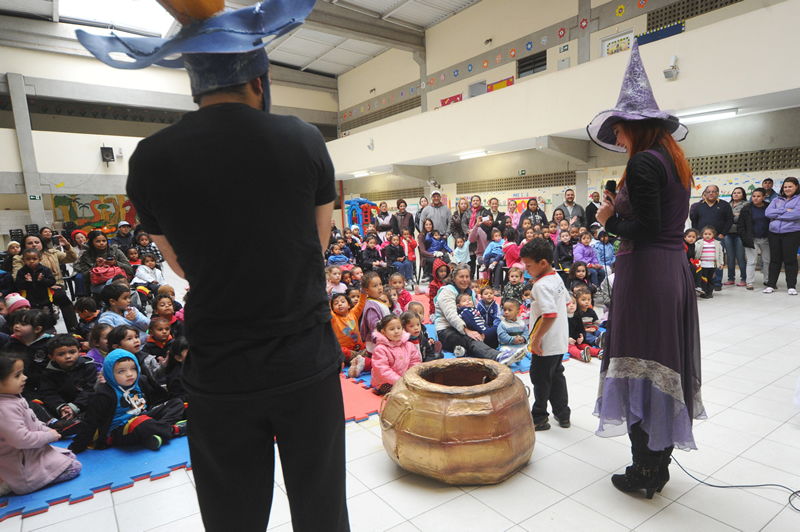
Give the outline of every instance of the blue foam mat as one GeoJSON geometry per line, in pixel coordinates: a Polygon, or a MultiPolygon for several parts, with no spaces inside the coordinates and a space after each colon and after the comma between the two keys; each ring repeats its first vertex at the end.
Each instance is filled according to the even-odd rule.
{"type": "MultiPolygon", "coordinates": [[[[67,502],[71,504],[92,498],[95,493],[109,489],[115,491],[133,486],[134,481],[147,478],[154,479],[167,476],[174,470],[190,466],[188,438],[183,437],[173,439],[155,452],[139,448],[112,448],[100,451],[88,450],[77,456],[83,467],[81,474],[75,479],[48,487],[27,495],[0,496],[0,522],[9,517],[20,515],[27,517],[47,511],[51,505],[67,502]]],[[[53,446],[68,447],[72,440],[57,441],[53,446]]]]}

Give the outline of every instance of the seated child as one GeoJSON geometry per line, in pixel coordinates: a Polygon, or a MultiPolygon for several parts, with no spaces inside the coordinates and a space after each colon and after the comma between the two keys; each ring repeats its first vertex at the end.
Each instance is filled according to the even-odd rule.
{"type": "Polygon", "coordinates": [[[97,450],[115,446],[129,446],[140,445],[152,451],[157,450],[172,438],[186,435],[186,421],[180,421],[184,414],[184,403],[178,398],[169,399],[167,392],[148,375],[141,372],[136,356],[123,349],[113,349],[104,361],[103,374],[106,382],[100,386],[90,402],[84,420],[69,449],[77,454],[92,446],[97,450]]]}
{"type": "Polygon", "coordinates": [[[14,333],[13,328],[16,317],[22,310],[30,310],[30,302],[18,293],[12,292],[5,297],[4,302],[7,313],[5,316],[5,324],[0,328],[0,332],[10,335],[14,333]]]}
{"type": "Polygon", "coordinates": [[[110,350],[107,341],[108,333],[114,328],[106,323],[98,323],[91,331],[88,337],[88,341],[90,349],[85,355],[92,359],[98,374],[98,378],[102,383],[102,367],[106,356],[110,350]]]}
{"type": "Polygon", "coordinates": [[[506,347],[516,348],[527,343],[530,336],[530,332],[527,326],[519,316],[520,304],[518,300],[514,299],[509,299],[503,302],[503,318],[498,327],[497,334],[499,342],[501,348],[506,347]]]}
{"type": "Polygon", "coordinates": [[[131,247],[126,250],[125,253],[127,259],[133,268],[134,272],[139,268],[137,267],[143,264],[138,251],[135,247],[131,247]]]}
{"type": "Polygon", "coordinates": [[[414,343],[413,337],[418,336],[419,340],[420,350],[424,362],[443,358],[441,342],[436,341],[429,337],[427,330],[423,323],[424,311],[424,306],[418,302],[412,302],[409,306],[408,312],[413,312],[419,319],[420,328],[418,334],[415,327],[404,325],[404,330],[410,334],[412,343],[414,343]]]}
{"type": "MultiPolygon", "coordinates": [[[[142,286],[146,287],[151,294],[157,294],[160,287],[166,284],[165,279],[161,270],[157,268],[157,262],[155,256],[148,254],[143,257],[141,266],[138,267],[132,280],[132,286],[135,288],[142,286]]],[[[128,250],[130,251],[135,251],[135,247],[128,250]]]]}
{"type": "Polygon", "coordinates": [[[428,287],[429,307],[429,315],[431,320],[433,321],[435,312],[435,298],[439,290],[449,282],[450,271],[450,266],[441,259],[438,258],[434,260],[433,267],[433,271],[434,275],[428,287]]]}
{"type": "Polygon", "coordinates": [[[348,290],[352,287],[352,276],[350,271],[342,271],[342,275],[341,282],[346,286],[348,290]]]}
{"type": "Polygon", "coordinates": [[[398,272],[390,275],[389,283],[397,294],[397,302],[401,311],[405,311],[407,306],[412,300],[411,294],[406,289],[404,276],[398,272]]]}
{"type": "Polygon", "coordinates": [[[487,269],[494,270],[499,262],[504,259],[503,245],[504,247],[505,242],[499,229],[495,228],[491,230],[491,236],[492,240],[486,247],[483,254],[483,263],[480,269],[481,273],[487,269]]]}
{"type": "Polygon", "coordinates": [[[591,244],[592,236],[588,231],[580,235],[578,243],[573,246],[573,257],[575,262],[585,262],[587,270],[587,275],[591,280],[591,282],[594,286],[599,288],[600,284],[605,278],[605,271],[599,261],[591,244]]]}
{"type": "Polygon", "coordinates": [[[91,331],[99,319],[100,313],[97,307],[95,300],[89,297],[83,297],[76,300],[74,307],[79,319],[79,324],[75,332],[87,342],[91,331]]]}
{"type": "Polygon", "coordinates": [[[61,435],[40,421],[21,395],[26,383],[24,355],[20,353],[8,352],[0,352],[0,457],[0,497],[12,493],[19,495],[27,494],[52,484],[76,478],[81,470],[81,465],[72,452],[49,445],[60,439],[61,435]]]}
{"type": "Polygon", "coordinates": [[[23,265],[18,271],[16,277],[16,286],[18,290],[25,291],[25,296],[33,309],[50,309],[52,304],[49,290],[55,283],[55,278],[51,269],[41,264],[41,252],[34,248],[28,248],[22,251],[23,265]]]}
{"type": "Polygon", "coordinates": [[[114,327],[122,325],[132,326],[138,331],[140,339],[144,342],[147,338],[147,328],[149,324],[149,320],[138,310],[131,306],[131,292],[126,286],[119,284],[111,284],[104,286],[99,297],[107,307],[106,311],[102,313],[97,323],[106,323],[114,327]]]}
{"type": "Polygon", "coordinates": [[[121,325],[111,330],[108,335],[107,340],[110,350],[121,349],[127,351],[136,357],[140,367],[140,371],[142,375],[151,377],[155,382],[154,374],[158,369],[159,365],[155,358],[141,351],[141,343],[135,328],[125,325],[121,325]]]}
{"type": "Polygon", "coordinates": [[[82,356],[79,351],[80,342],[71,334],[57,334],[50,339],[47,344],[47,350],[49,362],[42,376],[42,382],[39,392],[39,396],[47,410],[57,418],[69,420],[82,418],[91,398],[95,392],[97,381],[97,372],[92,359],[82,356]]]}
{"type": "Polygon", "coordinates": [[[372,271],[365,274],[363,280],[363,291],[367,294],[368,298],[363,311],[359,329],[360,335],[365,344],[367,355],[371,357],[375,347],[375,343],[371,336],[379,321],[384,317],[390,314],[390,310],[387,304],[380,300],[383,295],[383,285],[377,272],[372,271]]]}
{"type": "Polygon", "coordinates": [[[364,250],[362,250],[362,259],[361,263],[364,271],[374,271],[378,273],[382,276],[386,275],[387,265],[379,249],[377,248],[378,240],[376,235],[371,235],[366,238],[366,246],[364,250]]]}
{"type": "Polygon", "coordinates": [[[414,284],[414,273],[412,264],[405,253],[405,249],[401,244],[401,239],[399,235],[394,235],[389,237],[387,232],[387,239],[389,243],[384,249],[385,261],[396,269],[404,278],[404,283],[414,284]]]}
{"type": "Polygon", "coordinates": [[[383,288],[383,295],[388,299],[387,304],[390,310],[390,312],[398,316],[402,313],[402,311],[398,303],[398,295],[396,291],[392,286],[387,284],[383,288]]]}
{"type": "Polygon", "coordinates": [[[143,257],[147,254],[151,254],[156,258],[158,265],[164,262],[163,256],[161,255],[160,251],[155,243],[151,241],[150,234],[143,232],[137,234],[135,238],[136,244],[136,248],[140,256],[143,257]]]}
{"type": "MultiPolygon", "coordinates": [[[[159,287],[157,295],[161,295],[164,294],[169,295],[173,302],[174,309],[177,314],[183,307],[180,302],[175,299],[175,290],[169,285],[166,284],[159,287]]],[[[187,288],[187,295],[188,293],[188,286],[187,288]]]]}
{"type": "Polygon", "coordinates": [[[502,303],[510,299],[515,299],[520,305],[523,301],[523,296],[525,285],[523,282],[523,270],[518,267],[510,267],[508,274],[508,282],[502,290],[502,303]]]}
{"type": "Polygon", "coordinates": [[[397,380],[399,380],[408,369],[422,362],[419,349],[413,344],[409,342],[410,335],[404,331],[401,319],[394,315],[389,315],[382,318],[378,323],[372,337],[376,344],[372,359],[372,385],[375,389],[377,394],[382,395],[390,391],[397,380]]]}
{"type": "Polygon", "coordinates": [[[342,247],[334,243],[330,248],[330,255],[327,261],[327,266],[338,266],[342,267],[348,265],[349,265],[349,259],[344,255],[342,251],[342,247]]]}
{"type": "Polygon", "coordinates": [[[338,266],[329,266],[325,269],[326,275],[326,291],[330,300],[332,293],[345,293],[348,287],[341,281],[342,271],[338,266]]]}
{"type": "MultiPolygon", "coordinates": [[[[15,311],[14,318],[13,333],[5,350],[24,353],[26,378],[25,388],[23,395],[27,400],[32,401],[39,398],[39,391],[43,374],[49,362],[46,346],[52,335],[47,333],[55,324],[55,319],[53,315],[42,310],[34,309],[15,311]]],[[[39,411],[34,407],[37,412],[37,416],[45,422],[51,418],[44,419],[39,411]]]]}
{"type": "Polygon", "coordinates": [[[183,336],[173,342],[170,349],[165,369],[167,390],[170,398],[176,398],[180,400],[185,404],[188,400],[188,395],[181,382],[182,366],[188,355],[189,346],[187,341],[183,336]]]}
{"type": "Polygon", "coordinates": [[[590,362],[592,356],[598,356],[599,349],[591,347],[585,340],[585,332],[582,319],[580,313],[577,309],[577,305],[575,296],[571,294],[570,301],[567,306],[567,312],[569,332],[569,343],[568,352],[571,358],[585,362],[590,362]]]}
{"type": "Polygon", "coordinates": [[[351,271],[351,287],[360,290],[361,288],[361,284],[364,273],[362,268],[359,266],[355,266],[351,271]]]}
{"type": "Polygon", "coordinates": [[[580,287],[585,287],[589,290],[591,294],[595,294],[597,291],[597,286],[589,282],[587,278],[588,272],[588,267],[583,261],[577,261],[572,266],[569,273],[570,285],[570,291],[574,292],[575,288],[580,287]]]}
{"type": "Polygon", "coordinates": [[[348,297],[349,301],[351,311],[358,303],[360,299],[362,291],[353,287],[349,287],[346,293],[348,297]]]}
{"type": "Polygon", "coordinates": [[[421,323],[419,315],[411,311],[406,311],[400,315],[400,320],[404,330],[409,336],[408,341],[416,347],[423,362],[434,360],[442,357],[441,353],[438,357],[434,350],[434,346],[432,342],[427,341],[427,337],[423,335],[424,328],[421,323]]]}
{"type": "Polygon", "coordinates": [[[118,274],[105,284],[117,284],[125,286],[130,290],[131,300],[130,305],[143,314],[145,314],[145,308],[148,300],[149,292],[146,288],[140,286],[138,289],[131,290],[129,281],[126,276],[122,274],[118,274]]]}
{"type": "MultiPolygon", "coordinates": [[[[554,254],[554,268],[560,270],[568,270],[571,268],[574,261],[573,252],[573,247],[570,243],[570,239],[569,232],[561,230],[559,237],[559,242],[556,246],[554,254]]],[[[562,220],[562,224],[566,221],[562,220]]]]}
{"type": "Polygon", "coordinates": [[[585,334],[586,343],[592,346],[601,347],[604,332],[598,332],[600,324],[599,318],[592,307],[592,296],[589,290],[584,287],[580,287],[575,290],[574,294],[577,302],[578,313],[581,317],[585,334]]]}
{"type": "Polygon", "coordinates": [[[523,293],[523,297],[520,305],[519,318],[527,322],[530,318],[531,298],[532,286],[532,282],[527,282],[524,286],[523,293]]]}
{"type": "Polygon", "coordinates": [[[455,249],[453,255],[453,262],[457,264],[469,264],[470,261],[469,244],[463,237],[460,236],[455,239],[455,249]]]}
{"type": "Polygon", "coordinates": [[[348,262],[347,266],[350,267],[350,263],[353,259],[353,255],[350,249],[347,245],[345,239],[342,237],[338,237],[334,243],[341,248],[341,254],[347,258],[348,262]]]}
{"type": "Polygon", "coordinates": [[[404,228],[401,233],[401,241],[408,259],[412,265],[416,263],[416,257],[415,250],[418,244],[415,238],[411,234],[410,229],[404,228]]]}
{"type": "Polygon", "coordinates": [[[603,268],[606,274],[609,275],[612,273],[612,269],[616,261],[615,251],[613,245],[609,241],[609,234],[603,229],[599,229],[597,232],[597,241],[593,246],[598,262],[603,268]]]}
{"type": "Polygon", "coordinates": [[[457,294],[456,301],[457,311],[464,322],[466,329],[475,331],[481,334],[485,334],[487,328],[486,324],[478,311],[474,306],[473,296],[469,293],[465,293],[457,294]]]}
{"type": "Polygon", "coordinates": [[[161,317],[166,319],[170,324],[170,333],[174,339],[184,336],[184,325],[182,321],[178,320],[175,314],[174,301],[167,294],[161,294],[156,297],[153,303],[154,309],[151,317],[161,317]]]}
{"type": "Polygon", "coordinates": [[[166,375],[165,368],[169,353],[174,340],[171,334],[171,327],[169,322],[165,317],[156,316],[151,319],[149,327],[149,336],[147,340],[141,347],[141,352],[144,356],[145,365],[149,368],[158,382],[164,382],[166,375]],[[152,361],[156,361],[154,365],[152,361]]]}
{"type": "Polygon", "coordinates": [[[351,298],[344,294],[337,293],[330,299],[331,315],[331,324],[344,354],[344,364],[350,366],[350,378],[357,377],[364,369],[367,361],[364,357],[364,345],[360,334],[358,322],[362,315],[368,298],[365,293],[359,293],[357,304],[351,308],[351,298]]]}
{"type": "Polygon", "coordinates": [[[437,230],[433,230],[426,235],[425,240],[427,251],[436,257],[440,257],[444,256],[445,252],[450,253],[454,252],[449,247],[439,231],[437,230]]]}
{"type": "Polygon", "coordinates": [[[480,291],[480,299],[478,302],[477,309],[483,320],[486,325],[486,329],[484,341],[488,346],[496,348],[498,344],[497,333],[497,329],[502,318],[502,313],[498,304],[496,303],[493,289],[489,286],[484,286],[480,291]]]}
{"type": "Polygon", "coordinates": [[[470,289],[474,294],[478,294],[480,290],[481,285],[479,281],[477,280],[472,280],[470,283],[470,289]]]}

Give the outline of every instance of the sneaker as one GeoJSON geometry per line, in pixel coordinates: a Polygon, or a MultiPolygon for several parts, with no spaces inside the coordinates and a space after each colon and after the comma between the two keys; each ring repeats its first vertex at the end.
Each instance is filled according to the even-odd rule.
{"type": "Polygon", "coordinates": [[[601,349],[598,354],[597,358],[600,360],[604,359],[603,358],[604,352],[605,351],[601,349]]]}
{"type": "Polygon", "coordinates": [[[502,351],[497,358],[497,362],[509,366],[509,367],[514,364],[526,357],[527,351],[527,347],[522,347],[513,351],[510,349],[502,351]]]}
{"type": "MultiPolygon", "coordinates": [[[[719,285],[717,285],[714,287],[714,291],[721,291],[722,289],[723,288],[719,285]]],[[[733,284],[732,281],[731,284],[733,284]]]]}
{"type": "Polygon", "coordinates": [[[708,294],[708,299],[710,299],[714,298],[714,296],[713,292],[712,292],[708,294]]]}
{"type": "Polygon", "coordinates": [[[734,285],[736,283],[732,280],[728,280],[730,281],[727,281],[723,284],[726,286],[734,285]]]}
{"type": "Polygon", "coordinates": [[[770,287],[768,287],[763,290],[763,293],[768,294],[770,294],[774,292],[774,289],[770,287]]]}
{"type": "Polygon", "coordinates": [[[422,292],[419,285],[415,285],[414,287],[414,291],[415,295],[420,295],[422,292]]]}
{"type": "Polygon", "coordinates": [[[787,290],[788,295],[798,295],[797,289],[791,288],[787,290]]]}
{"type": "Polygon", "coordinates": [[[602,349],[604,346],[604,342],[606,334],[606,332],[605,331],[601,331],[596,340],[596,345],[597,347],[602,349]]]}
{"type": "Polygon", "coordinates": [[[175,430],[175,437],[181,437],[186,435],[187,433],[187,421],[183,420],[178,422],[174,424],[175,430]]]}
{"type": "Polygon", "coordinates": [[[543,419],[545,420],[538,422],[540,423],[535,423],[534,428],[535,431],[544,431],[548,430],[552,427],[549,423],[547,418],[543,419]]]}
{"type": "Polygon", "coordinates": [[[554,418],[558,423],[561,428],[568,428],[571,426],[571,422],[568,420],[559,420],[554,414],[554,418]]]}
{"type": "Polygon", "coordinates": [[[363,370],[365,365],[365,360],[363,356],[357,355],[351,362],[350,367],[348,371],[348,378],[355,378],[359,376],[363,370]]]}
{"type": "Polygon", "coordinates": [[[581,351],[580,356],[581,360],[584,362],[590,362],[591,360],[590,347],[586,347],[581,351]]]}
{"type": "Polygon", "coordinates": [[[490,270],[494,270],[497,264],[496,263],[492,263],[489,267],[488,269],[490,270]]]}
{"type": "Polygon", "coordinates": [[[12,489],[11,488],[7,482],[3,482],[1,483],[0,484],[0,496],[3,496],[8,495],[12,493],[12,489]]]}
{"type": "Polygon", "coordinates": [[[67,437],[75,435],[79,429],[82,422],[76,419],[68,420],[59,419],[48,423],[48,427],[58,432],[63,437],[67,437]]]}
{"type": "Polygon", "coordinates": [[[739,287],[746,286],[746,283],[744,282],[740,282],[735,284],[739,287]]]}
{"type": "Polygon", "coordinates": [[[479,269],[479,272],[483,272],[486,271],[487,268],[486,265],[481,265],[479,269]]]}
{"type": "Polygon", "coordinates": [[[143,446],[149,450],[154,451],[158,450],[162,444],[162,439],[158,436],[154,435],[149,437],[143,442],[143,446]]]}
{"type": "Polygon", "coordinates": [[[704,292],[703,292],[699,294],[699,297],[703,299],[708,299],[709,297],[709,295],[704,292]]]}
{"type": "Polygon", "coordinates": [[[705,293],[703,289],[699,287],[696,287],[696,293],[699,295],[701,295],[705,293]]]}
{"type": "Polygon", "coordinates": [[[754,290],[754,288],[752,284],[748,284],[747,286],[746,284],[746,289],[749,290],[754,290]]]}
{"type": "Polygon", "coordinates": [[[466,354],[466,349],[462,346],[456,346],[454,349],[454,353],[455,357],[460,358],[465,356],[466,354]]]}

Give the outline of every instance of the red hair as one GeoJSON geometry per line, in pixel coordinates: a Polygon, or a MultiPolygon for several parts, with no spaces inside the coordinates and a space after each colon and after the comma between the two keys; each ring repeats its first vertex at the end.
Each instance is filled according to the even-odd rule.
{"type": "MultiPolygon", "coordinates": [[[[622,129],[631,144],[630,157],[640,152],[649,150],[658,145],[664,147],[671,158],[677,170],[679,179],[684,187],[688,188],[694,184],[691,168],[682,149],[665,127],[661,120],[620,121],[616,124],[622,129]]],[[[624,173],[619,185],[624,184],[626,176],[624,173]]]]}

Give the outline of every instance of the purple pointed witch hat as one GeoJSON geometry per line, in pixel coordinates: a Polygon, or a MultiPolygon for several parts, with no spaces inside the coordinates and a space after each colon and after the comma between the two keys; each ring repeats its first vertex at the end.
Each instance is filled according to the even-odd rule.
{"type": "Polygon", "coordinates": [[[613,131],[613,125],[621,121],[626,121],[656,119],[663,121],[666,128],[676,141],[681,141],[688,135],[688,130],[685,125],[681,124],[676,116],[670,112],[660,110],[654,98],[648,77],[641,60],[638,47],[638,42],[635,38],[617,104],[614,109],[607,110],[598,114],[587,127],[587,131],[591,139],[600,146],[612,151],[625,152],[624,148],[616,146],[616,136],[613,131]]]}

